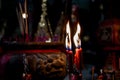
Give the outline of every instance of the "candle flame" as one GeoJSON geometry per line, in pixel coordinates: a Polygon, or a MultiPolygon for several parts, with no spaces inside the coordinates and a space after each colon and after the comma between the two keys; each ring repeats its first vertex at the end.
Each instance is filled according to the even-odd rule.
{"type": "Polygon", "coordinates": [[[70,29],[70,25],[68,20],[66,27],[66,37],[65,41],[66,47],[67,48],[71,49],[72,48],[71,43],[71,36],[70,32],[71,34],[70,29]]]}
{"type": "Polygon", "coordinates": [[[79,37],[80,35],[81,29],[80,24],[77,24],[77,27],[76,32],[73,38],[74,43],[76,47],[81,47],[81,41],[79,37]]]}

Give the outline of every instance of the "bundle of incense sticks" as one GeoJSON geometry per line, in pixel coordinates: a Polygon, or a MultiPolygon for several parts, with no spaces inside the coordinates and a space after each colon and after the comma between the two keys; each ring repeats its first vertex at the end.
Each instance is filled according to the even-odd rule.
{"type": "Polygon", "coordinates": [[[19,11],[17,7],[16,10],[16,11],[19,23],[21,33],[24,38],[25,43],[27,41],[29,41],[28,26],[28,22],[27,17],[28,17],[27,12],[27,1],[25,0],[24,3],[24,7],[23,8],[25,9],[22,9],[22,6],[20,2],[19,5],[19,11]],[[23,14],[25,14],[25,17],[23,17],[23,14]],[[24,11],[23,12],[23,10],[24,10],[24,11]]]}

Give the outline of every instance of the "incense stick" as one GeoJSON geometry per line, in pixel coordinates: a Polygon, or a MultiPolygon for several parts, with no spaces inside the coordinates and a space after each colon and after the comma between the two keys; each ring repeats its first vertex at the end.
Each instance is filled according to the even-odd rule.
{"type": "Polygon", "coordinates": [[[26,36],[25,37],[26,41],[30,40],[29,39],[28,30],[28,23],[27,16],[28,18],[27,11],[27,0],[25,0],[24,5],[25,13],[27,17],[25,19],[25,26],[26,24],[25,29],[26,36]]]}
{"type": "Polygon", "coordinates": [[[20,13],[16,7],[16,12],[18,20],[21,33],[22,36],[24,33],[23,25],[22,21],[22,17],[20,13]]]}
{"type": "MultiPolygon", "coordinates": [[[[25,19],[26,26],[25,31],[26,34],[28,34],[28,28],[27,17],[25,19]]],[[[27,1],[25,0],[24,6],[25,12],[26,16],[27,14],[27,1]]]]}
{"type": "Polygon", "coordinates": [[[23,35],[24,37],[25,31],[25,25],[24,20],[22,16],[23,12],[21,4],[19,3],[20,12],[21,16],[21,21],[23,29],[23,33],[24,31],[23,35]]]}

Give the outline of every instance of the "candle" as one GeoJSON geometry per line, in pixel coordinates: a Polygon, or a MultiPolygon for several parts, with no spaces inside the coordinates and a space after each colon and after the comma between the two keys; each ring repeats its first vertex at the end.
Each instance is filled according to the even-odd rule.
{"type": "Polygon", "coordinates": [[[73,36],[73,40],[76,48],[75,49],[74,62],[75,65],[78,70],[80,70],[80,59],[81,55],[80,54],[82,50],[81,45],[81,39],[79,38],[81,29],[79,24],[77,24],[77,27],[75,35],[73,36]]]}
{"type": "Polygon", "coordinates": [[[66,50],[67,54],[65,55],[67,55],[68,65],[68,70],[69,76],[69,80],[73,80],[71,74],[73,70],[73,56],[72,47],[71,38],[70,25],[68,20],[66,27],[66,36],[65,40],[66,50]]]}

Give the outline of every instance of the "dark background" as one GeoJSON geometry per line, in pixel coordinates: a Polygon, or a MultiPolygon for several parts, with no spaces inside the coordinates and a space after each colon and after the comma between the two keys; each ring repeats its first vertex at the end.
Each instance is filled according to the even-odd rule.
{"type": "MultiPolygon", "coordinates": [[[[81,24],[84,28],[85,33],[88,32],[87,30],[89,30],[89,35],[90,34],[92,34],[95,28],[96,29],[98,27],[98,23],[100,20],[100,15],[103,11],[105,19],[107,19],[115,17],[120,18],[119,4],[118,0],[72,0],[73,4],[75,4],[79,5],[79,13],[80,19],[79,17],[81,24]],[[104,11],[100,10],[100,5],[103,4],[103,10],[104,11]]],[[[16,7],[18,7],[18,2],[20,1],[24,1],[22,0],[1,0],[2,4],[0,12],[1,15],[0,16],[1,19],[6,19],[8,23],[8,27],[9,26],[7,30],[9,30],[9,32],[7,31],[6,35],[8,35],[12,34],[15,27],[18,26],[18,22],[16,12],[16,7]]],[[[56,25],[59,18],[60,12],[65,9],[65,4],[66,4],[64,0],[48,0],[48,15],[51,22],[52,27],[53,25],[53,30],[56,25]]],[[[32,7],[33,21],[34,19],[33,24],[34,28],[32,29],[36,29],[36,27],[40,17],[39,17],[41,13],[41,0],[29,0],[27,1],[32,2],[33,9],[32,7]]]]}

